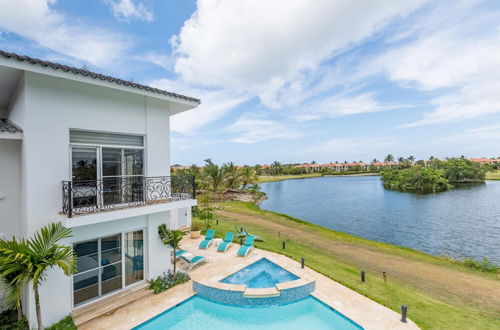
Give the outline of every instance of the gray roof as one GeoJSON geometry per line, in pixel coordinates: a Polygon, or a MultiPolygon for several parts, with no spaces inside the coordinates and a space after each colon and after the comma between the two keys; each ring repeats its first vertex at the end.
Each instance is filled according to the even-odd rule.
{"type": "Polygon", "coordinates": [[[0,133],[10,133],[14,134],[20,132],[22,132],[22,129],[7,119],[0,119],[0,133]]]}
{"type": "Polygon", "coordinates": [[[195,98],[163,90],[156,88],[109,76],[97,73],[83,69],[60,64],[31,57],[10,52],[7,52],[0,50],[0,56],[9,59],[14,59],[21,62],[26,62],[34,65],[38,65],[44,67],[49,67],[53,69],[72,73],[78,75],[90,77],[94,79],[104,80],[121,85],[140,89],[151,92],[165,95],[197,103],[201,103],[200,99],[195,98]]]}

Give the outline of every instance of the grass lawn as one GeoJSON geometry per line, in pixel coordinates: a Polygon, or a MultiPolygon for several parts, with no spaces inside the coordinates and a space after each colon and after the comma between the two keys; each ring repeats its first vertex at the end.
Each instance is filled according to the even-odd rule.
{"type": "Polygon", "coordinates": [[[486,180],[500,180],[500,170],[494,170],[492,171],[486,172],[486,180]]]}
{"type": "MultiPolygon", "coordinates": [[[[263,237],[265,242],[256,242],[257,247],[286,255],[296,260],[304,256],[307,266],[398,312],[402,304],[408,305],[408,316],[424,329],[497,329],[500,322],[500,281],[498,274],[486,273],[466,267],[462,263],[432,256],[409,249],[363,239],[308,223],[288,216],[262,210],[253,204],[241,202],[216,203],[218,223],[212,225],[218,237],[222,237],[226,231],[235,231],[234,226],[245,227],[249,232],[263,237]],[[367,280],[364,284],[360,280],[360,269],[366,270],[367,280]],[[387,284],[385,284],[382,275],[383,271],[387,272],[387,284]],[[282,250],[282,240],[286,241],[286,250],[282,250]]],[[[202,224],[200,220],[192,219],[195,223],[202,224]]]]}
{"type": "Polygon", "coordinates": [[[314,177],[319,177],[323,175],[320,173],[308,173],[308,174],[288,175],[267,176],[266,175],[260,176],[258,177],[258,181],[259,183],[279,181],[293,179],[300,179],[314,177]]]}

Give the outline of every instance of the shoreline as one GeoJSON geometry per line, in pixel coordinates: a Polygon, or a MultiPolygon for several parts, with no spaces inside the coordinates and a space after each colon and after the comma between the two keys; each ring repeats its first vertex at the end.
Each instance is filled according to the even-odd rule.
{"type": "Polygon", "coordinates": [[[342,284],[398,312],[402,304],[407,304],[411,310],[412,319],[423,328],[431,329],[448,328],[455,328],[466,325],[470,328],[487,328],[495,318],[500,302],[499,296],[494,293],[500,290],[498,274],[485,272],[472,268],[460,261],[430,254],[413,249],[388,243],[370,240],[330,229],[283,214],[265,210],[253,203],[231,202],[220,203],[216,212],[220,219],[217,229],[221,234],[233,230],[234,226],[243,227],[251,233],[262,236],[266,241],[255,244],[260,248],[283,254],[298,260],[304,257],[308,266],[342,284]],[[367,272],[368,279],[367,283],[359,282],[359,273],[361,269],[367,272]],[[385,283],[381,272],[387,272],[389,280],[385,283]],[[286,251],[282,247],[282,241],[286,241],[286,251]],[[457,280],[450,283],[450,277],[457,280]]]}

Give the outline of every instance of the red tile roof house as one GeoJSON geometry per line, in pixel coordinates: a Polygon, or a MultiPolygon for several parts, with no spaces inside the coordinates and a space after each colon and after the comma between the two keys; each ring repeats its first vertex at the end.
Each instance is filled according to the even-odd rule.
{"type": "Polygon", "coordinates": [[[479,163],[480,165],[487,164],[491,164],[500,163],[500,159],[488,158],[471,158],[467,159],[474,163],[479,163]]]}
{"type": "Polygon", "coordinates": [[[394,162],[386,163],[379,162],[371,163],[363,163],[336,163],[314,164],[305,164],[295,165],[294,167],[300,168],[304,168],[308,169],[308,172],[318,172],[323,169],[327,169],[331,171],[340,172],[348,171],[360,165],[361,170],[365,171],[370,170],[371,166],[375,166],[378,168],[390,166],[391,167],[395,167],[399,164],[394,162]]]}
{"type": "MultiPolygon", "coordinates": [[[[157,234],[158,225],[164,223],[171,229],[191,224],[191,206],[196,204],[192,185],[170,178],[170,116],[196,107],[201,103],[198,99],[95,73],[85,70],[0,51],[0,234],[1,238],[28,237],[48,223],[59,221],[72,230],[73,236],[64,243],[73,246],[78,256],[77,274],[67,277],[58,269],[51,270],[40,290],[44,326],[48,326],[69,314],[87,308],[104,297],[135,291],[136,297],[146,286],[148,281],[171,268],[170,249],[163,245],[157,234]]],[[[31,327],[36,327],[35,307],[32,290],[26,290],[23,306],[31,327]]]]}

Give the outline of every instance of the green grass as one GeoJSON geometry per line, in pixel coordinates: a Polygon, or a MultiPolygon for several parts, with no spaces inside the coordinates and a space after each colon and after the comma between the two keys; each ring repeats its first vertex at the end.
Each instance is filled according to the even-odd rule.
{"type": "MultiPolygon", "coordinates": [[[[432,256],[410,249],[372,241],[327,229],[292,217],[262,210],[253,204],[241,202],[226,202],[217,204],[218,209],[232,213],[232,216],[218,216],[220,224],[211,226],[216,229],[217,236],[221,237],[228,231],[235,231],[234,226],[244,226],[250,233],[262,236],[266,241],[255,243],[258,248],[280,253],[299,261],[301,257],[305,258],[307,266],[368,297],[398,312],[402,304],[408,305],[410,318],[421,327],[427,329],[493,329],[500,323],[500,307],[495,296],[482,296],[472,288],[468,291],[468,286],[457,283],[457,287],[441,288],[443,283],[454,283],[456,277],[458,282],[463,279],[478,281],[487,286],[491,285],[491,292],[496,292],[500,287],[495,274],[466,267],[463,263],[451,259],[432,256]],[[367,270],[367,283],[360,283],[360,269],[367,270]],[[391,269],[392,264],[386,261],[403,263],[398,271],[391,269]],[[387,271],[389,280],[386,285],[383,280],[382,270],[387,271]],[[283,239],[287,242],[285,251],[281,248],[283,239]],[[416,272],[421,272],[417,278],[412,275],[416,272]],[[460,288],[460,292],[454,292],[454,288],[460,288]],[[423,267],[424,271],[414,266],[423,267]],[[426,269],[431,270],[428,275],[426,269]]],[[[201,223],[199,219],[194,219],[194,223],[201,223]]]]}
{"type": "Polygon", "coordinates": [[[500,170],[494,170],[486,172],[486,180],[500,180],[500,170]]]}
{"type": "Polygon", "coordinates": [[[309,173],[307,174],[287,175],[283,175],[269,176],[265,175],[261,176],[258,177],[258,182],[260,183],[271,182],[287,180],[292,179],[302,179],[304,178],[319,177],[323,175],[320,173],[309,173]]]}

